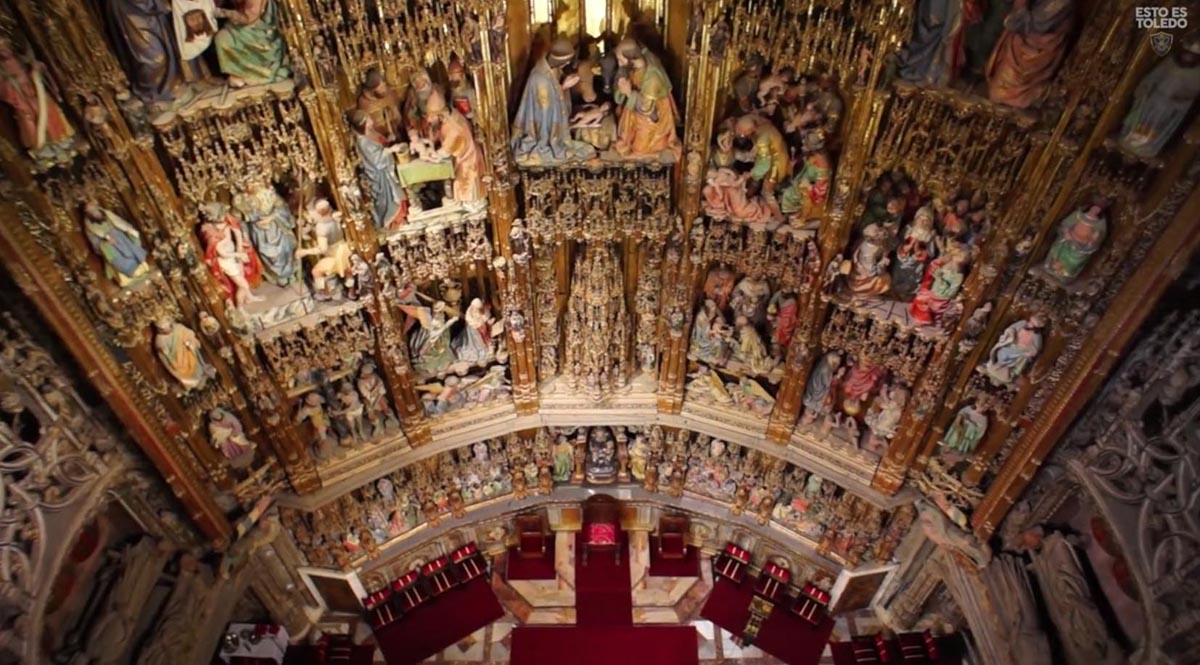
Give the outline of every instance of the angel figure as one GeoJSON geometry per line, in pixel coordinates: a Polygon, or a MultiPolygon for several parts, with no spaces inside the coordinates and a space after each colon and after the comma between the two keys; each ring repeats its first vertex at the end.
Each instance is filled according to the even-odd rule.
{"type": "Polygon", "coordinates": [[[426,375],[434,375],[443,371],[456,361],[450,338],[451,326],[458,321],[458,317],[446,318],[446,303],[437,300],[431,308],[417,305],[400,305],[401,310],[420,323],[421,327],[412,337],[410,344],[414,367],[419,372],[426,375]]]}

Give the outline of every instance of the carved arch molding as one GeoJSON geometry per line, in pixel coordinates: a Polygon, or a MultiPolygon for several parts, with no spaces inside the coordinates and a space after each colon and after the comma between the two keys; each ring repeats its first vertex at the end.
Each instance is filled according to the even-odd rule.
{"type": "Polygon", "coordinates": [[[819,460],[798,459],[776,444],[660,425],[596,425],[576,427],[543,427],[475,440],[434,443],[418,448],[317,494],[280,496],[281,521],[312,566],[372,570],[375,558],[389,561],[448,528],[472,532],[482,545],[498,542],[490,530],[504,514],[582,500],[590,492],[608,492],[637,504],[687,512],[729,528],[693,534],[696,544],[717,546],[717,532],[729,534],[736,530],[782,544],[826,570],[887,563],[916,516],[910,492],[889,498],[819,460]]]}

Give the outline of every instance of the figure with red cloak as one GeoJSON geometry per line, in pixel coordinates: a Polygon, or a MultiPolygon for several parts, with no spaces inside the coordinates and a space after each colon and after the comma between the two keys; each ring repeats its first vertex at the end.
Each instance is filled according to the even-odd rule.
{"type": "Polygon", "coordinates": [[[253,246],[245,235],[240,221],[221,204],[213,203],[205,207],[204,214],[209,221],[202,225],[201,230],[205,245],[205,263],[228,297],[238,309],[247,303],[262,300],[251,292],[261,284],[263,272],[262,264],[253,246]]]}

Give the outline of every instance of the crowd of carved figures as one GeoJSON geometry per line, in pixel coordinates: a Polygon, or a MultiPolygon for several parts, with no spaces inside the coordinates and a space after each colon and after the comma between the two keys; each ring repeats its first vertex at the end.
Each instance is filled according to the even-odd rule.
{"type": "MultiPolygon", "coordinates": [[[[0,56],[7,208],[17,223],[0,238],[27,294],[39,293],[60,330],[79,330],[91,358],[105,360],[104,387],[150,421],[143,430],[215,535],[268,488],[314,492],[330,468],[380,448],[418,446],[483,412],[533,414],[541,397],[572,397],[596,405],[641,390],[666,414],[706,415],[827,456],[850,445],[878,462],[874,487],[894,494],[908,478],[960,523],[998,499],[1006,462],[1044,459],[1026,441],[1044,408],[1062,399],[1059,389],[1123,287],[1156,282],[1151,256],[1199,176],[1187,136],[1200,86],[1200,38],[1181,34],[1165,57],[1137,48],[1131,21],[1115,5],[1087,16],[1073,0],[986,3],[946,0],[773,3],[696,1],[687,15],[657,16],[605,34],[506,23],[525,14],[493,1],[156,0],[54,1],[51,7],[2,5],[0,56]]],[[[667,489],[708,464],[718,476],[696,476],[703,493],[820,542],[845,559],[866,557],[832,522],[891,522],[831,482],[728,445],[649,464],[636,461],[653,436],[613,430],[612,449],[554,462],[557,433],[542,450],[487,445],[487,459],[534,466],[500,487],[517,495],[556,482],[629,478],[667,489]],[[745,482],[723,495],[736,472],[771,481],[769,502],[745,482]]],[[[417,517],[486,499],[446,482],[479,458],[473,454],[391,479],[395,489],[418,483],[417,517]]],[[[379,544],[388,540],[357,522],[319,536],[379,544]]]]}
{"type": "Polygon", "coordinates": [[[733,516],[745,516],[763,525],[775,523],[812,544],[823,555],[833,555],[854,565],[871,561],[886,562],[914,520],[914,509],[907,505],[890,510],[875,506],[827,479],[771,455],[684,430],[669,432],[660,428],[584,427],[543,429],[470,444],[399,469],[310,512],[283,508],[283,519],[312,565],[347,567],[364,556],[376,557],[380,549],[420,525],[438,526],[443,520],[462,518],[472,506],[500,498],[547,495],[563,483],[602,486],[619,482],[635,482],[651,492],[661,492],[677,497],[689,492],[724,504],[733,516]]]}

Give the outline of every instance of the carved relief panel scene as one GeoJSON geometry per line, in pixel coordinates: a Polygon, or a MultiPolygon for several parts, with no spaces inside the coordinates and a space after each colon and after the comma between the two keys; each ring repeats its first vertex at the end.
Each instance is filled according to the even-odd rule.
{"type": "Polygon", "coordinates": [[[10,618],[0,636],[4,662],[197,663],[244,658],[326,663],[333,652],[376,662],[537,662],[563,642],[625,662],[746,662],[1187,663],[1194,646],[1186,595],[1163,591],[1163,578],[1187,578],[1189,423],[1199,164],[1200,33],[1188,27],[1195,3],[1145,7],[1114,1],[798,0],[0,0],[0,308],[1,509],[9,516],[0,568],[10,618]],[[648,642],[614,634],[592,646],[596,627],[628,629],[648,642]]]}

